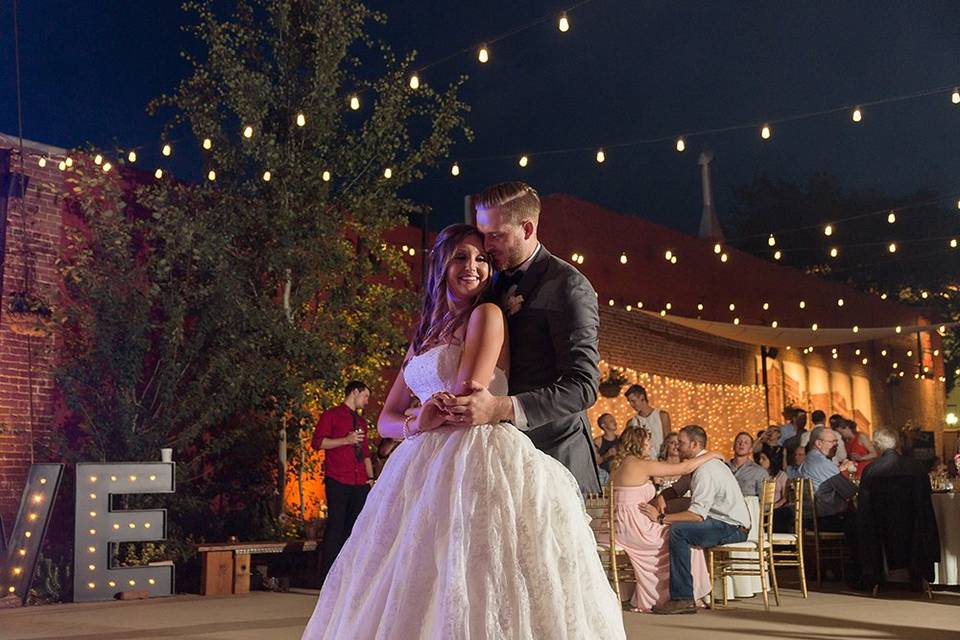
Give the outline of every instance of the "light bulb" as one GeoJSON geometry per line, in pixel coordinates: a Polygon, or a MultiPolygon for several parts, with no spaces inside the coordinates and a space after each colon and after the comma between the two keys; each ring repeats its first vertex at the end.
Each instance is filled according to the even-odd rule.
{"type": "Polygon", "coordinates": [[[409,87],[413,90],[417,90],[420,85],[420,81],[418,76],[415,72],[409,79],[409,87]]]}
{"type": "Polygon", "coordinates": [[[856,123],[861,122],[862,118],[862,114],[861,109],[858,107],[853,110],[852,115],[852,120],[856,123]]]}
{"type": "Polygon", "coordinates": [[[773,328],[777,328],[778,326],[778,322],[775,320],[774,319],[771,323],[771,327],[773,328]]]}
{"type": "Polygon", "coordinates": [[[833,233],[833,227],[831,224],[827,224],[824,228],[824,235],[827,236],[831,236],[833,233]]]}
{"type": "Polygon", "coordinates": [[[212,143],[211,139],[207,138],[205,138],[202,142],[202,148],[206,150],[210,150],[212,147],[212,143]]]}
{"type": "Polygon", "coordinates": [[[101,165],[103,161],[103,156],[100,154],[96,154],[94,160],[95,164],[97,165],[101,165]]]}
{"type": "Polygon", "coordinates": [[[215,181],[216,179],[216,172],[212,169],[208,172],[207,177],[209,181],[215,181]]]}
{"type": "Polygon", "coordinates": [[[386,167],[384,171],[383,175],[385,179],[389,179],[392,178],[392,170],[390,167],[386,167]]]}
{"type": "Polygon", "coordinates": [[[670,261],[673,256],[673,254],[671,250],[667,250],[664,255],[665,260],[670,261]]]}
{"type": "Polygon", "coordinates": [[[326,182],[330,181],[332,176],[331,175],[330,171],[325,170],[322,174],[322,180],[326,182]]]}
{"type": "Polygon", "coordinates": [[[739,325],[739,318],[735,317],[733,320],[733,324],[735,325],[739,325]]]}
{"type": "Polygon", "coordinates": [[[627,264],[628,258],[626,254],[622,252],[619,259],[621,264],[627,264]]]}
{"type": "Polygon", "coordinates": [[[454,176],[459,176],[460,174],[460,169],[459,164],[455,162],[452,166],[451,169],[451,174],[454,176]]]}
{"type": "Polygon", "coordinates": [[[858,325],[854,325],[852,328],[852,330],[854,333],[858,333],[859,331],[859,327],[858,325]]]}
{"type": "Polygon", "coordinates": [[[155,171],[154,175],[156,179],[161,179],[163,176],[163,172],[161,168],[157,168],[155,171]]]}
{"type": "Polygon", "coordinates": [[[678,152],[682,152],[685,151],[686,146],[683,138],[679,137],[676,142],[676,147],[675,147],[678,152]]]}
{"type": "Polygon", "coordinates": [[[898,324],[895,328],[895,332],[899,335],[902,331],[902,327],[899,325],[898,324]]]}
{"type": "Polygon", "coordinates": [[[736,309],[736,305],[734,303],[730,303],[728,307],[728,308],[730,311],[734,311],[736,309]]]}
{"type": "Polygon", "coordinates": [[[102,166],[102,170],[106,173],[110,171],[113,165],[109,162],[105,162],[102,166]]]}
{"type": "Polygon", "coordinates": [[[765,140],[770,138],[771,136],[771,130],[769,126],[770,125],[763,125],[762,129],[761,130],[761,138],[765,140]]]}
{"type": "Polygon", "coordinates": [[[67,157],[64,162],[67,167],[72,167],[73,165],[73,160],[71,157],[67,157]]]}
{"type": "Polygon", "coordinates": [[[489,53],[486,45],[482,45],[478,52],[478,59],[480,63],[487,63],[489,59],[489,53]]]}
{"type": "Polygon", "coordinates": [[[811,330],[813,331],[817,331],[818,329],[819,328],[817,323],[813,323],[811,326],[811,330]]]}
{"type": "Polygon", "coordinates": [[[270,181],[272,176],[270,171],[266,170],[263,174],[262,178],[265,182],[269,182],[270,181]]]}
{"type": "Polygon", "coordinates": [[[39,167],[43,168],[46,166],[47,162],[46,158],[42,157],[39,158],[38,163],[39,167]]]}
{"type": "Polygon", "coordinates": [[[722,253],[720,257],[721,262],[726,263],[728,260],[728,256],[726,253],[722,253]]]}
{"type": "Polygon", "coordinates": [[[956,89],[955,89],[952,94],[951,96],[951,100],[953,104],[960,104],[960,90],[956,89]]]}
{"type": "Polygon", "coordinates": [[[677,264],[678,260],[678,258],[675,254],[674,256],[672,256],[670,260],[671,264],[677,264]]]}
{"type": "Polygon", "coordinates": [[[806,306],[806,304],[804,300],[800,300],[802,301],[799,301],[799,307],[800,309],[804,309],[806,306]]]}
{"type": "Polygon", "coordinates": [[[251,138],[253,134],[253,130],[252,126],[247,125],[243,130],[243,137],[249,139],[251,138]]]}
{"type": "Polygon", "coordinates": [[[558,24],[558,28],[561,32],[565,33],[569,31],[570,27],[569,21],[566,14],[567,13],[563,13],[560,18],[558,24]]]}
{"type": "Polygon", "coordinates": [[[304,114],[303,113],[299,113],[296,118],[296,122],[297,126],[301,127],[305,126],[306,122],[306,119],[304,114]]]}
{"type": "Polygon", "coordinates": [[[958,244],[958,240],[956,238],[952,238],[949,243],[950,248],[957,248],[958,244]]]}
{"type": "Polygon", "coordinates": [[[518,163],[520,167],[526,167],[528,164],[528,158],[525,154],[520,158],[518,163]]]}
{"type": "Polygon", "coordinates": [[[351,110],[359,110],[360,106],[360,102],[358,97],[356,95],[352,95],[349,102],[351,110]]]}
{"type": "Polygon", "coordinates": [[[764,302],[762,305],[762,309],[764,310],[768,310],[770,306],[768,302],[764,302]]]}
{"type": "Polygon", "coordinates": [[[722,250],[721,244],[717,243],[716,242],[713,249],[715,254],[720,254],[722,250]]]}
{"type": "Polygon", "coordinates": [[[164,144],[161,151],[163,156],[167,156],[168,157],[170,156],[172,152],[172,148],[170,144],[164,144]]]}
{"type": "Polygon", "coordinates": [[[615,301],[612,299],[611,298],[608,302],[608,305],[612,307],[613,306],[615,306],[615,301]]]}
{"type": "Polygon", "coordinates": [[[65,171],[67,167],[65,161],[60,161],[58,165],[58,169],[61,171],[65,171]]]}
{"type": "Polygon", "coordinates": [[[137,155],[135,151],[131,150],[128,154],[128,161],[132,163],[135,163],[137,159],[137,155]]]}
{"type": "Polygon", "coordinates": [[[596,159],[597,163],[603,163],[605,160],[605,154],[602,148],[596,152],[596,159]]]}
{"type": "Polygon", "coordinates": [[[780,260],[782,257],[782,252],[779,250],[778,250],[774,252],[773,256],[775,260],[780,260]]]}
{"type": "Polygon", "coordinates": [[[897,247],[896,243],[892,242],[888,245],[888,252],[891,253],[895,253],[897,249],[897,247]]]}
{"type": "Polygon", "coordinates": [[[772,247],[776,245],[776,240],[774,235],[770,234],[767,241],[769,246],[772,247]]]}
{"type": "Polygon", "coordinates": [[[703,311],[704,307],[702,303],[698,303],[697,307],[698,311],[703,311]]]}
{"type": "Polygon", "coordinates": [[[887,221],[890,225],[896,222],[896,216],[895,212],[891,211],[888,215],[887,217],[887,221]]]}
{"type": "Polygon", "coordinates": [[[841,307],[844,305],[844,299],[840,298],[837,301],[837,305],[841,307]]]}

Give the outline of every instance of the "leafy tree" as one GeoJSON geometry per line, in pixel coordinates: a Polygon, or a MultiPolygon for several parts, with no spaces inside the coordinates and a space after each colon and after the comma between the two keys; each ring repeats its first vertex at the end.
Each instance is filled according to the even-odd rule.
{"type": "Polygon", "coordinates": [[[399,58],[367,32],[386,17],[350,0],[236,0],[229,15],[216,10],[222,3],[190,1],[183,6],[197,18],[190,28],[203,54],[186,54],[193,72],[150,106],[151,113],[169,113],[168,139],[186,135],[194,139],[210,178],[195,183],[153,178],[127,170],[110,172],[87,157],[76,162],[71,178],[75,210],[83,222],[61,267],[70,300],[64,315],[64,361],[58,377],[74,421],[67,442],[77,458],[111,460],[156,459],[159,447],[174,446],[178,460],[178,521],[186,532],[208,536],[253,534],[275,516],[277,488],[286,475],[275,463],[286,458],[287,441],[300,442],[299,429],[313,423],[311,411],[339,400],[345,380],[358,377],[371,382],[402,353],[413,300],[401,252],[383,237],[420,209],[400,192],[445,156],[457,135],[471,136],[463,121],[467,107],[458,96],[462,78],[439,92],[422,83],[417,91],[408,86],[414,54],[399,58]],[[359,96],[361,109],[349,109],[350,96],[359,96]],[[221,518],[206,516],[212,504],[221,518]]]}
{"type": "MultiPolygon", "coordinates": [[[[762,257],[771,258],[775,251],[781,251],[781,262],[833,280],[838,280],[879,295],[885,294],[901,302],[930,308],[943,321],[960,321],[960,248],[952,247],[950,241],[956,237],[956,202],[930,190],[922,190],[903,196],[893,196],[875,191],[845,192],[832,175],[821,173],[813,176],[803,185],[762,177],[735,190],[736,208],[730,219],[731,241],[741,248],[762,257]],[[767,245],[771,233],[777,242],[774,247],[767,245]],[[833,225],[831,236],[824,233],[827,224],[833,225]],[[831,257],[831,248],[838,248],[837,257],[831,257]],[[892,241],[896,244],[895,253],[888,250],[892,241]]],[[[956,372],[960,364],[960,333],[953,329],[944,336],[943,347],[948,389],[958,382],[956,372]]]]}

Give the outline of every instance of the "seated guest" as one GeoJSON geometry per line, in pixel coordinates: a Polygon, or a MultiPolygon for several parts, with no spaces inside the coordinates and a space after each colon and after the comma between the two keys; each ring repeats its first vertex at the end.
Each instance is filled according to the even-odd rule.
{"type": "MultiPolygon", "coordinates": [[[[676,463],[670,463],[650,460],[651,446],[650,434],[644,429],[631,428],[624,431],[613,463],[611,480],[616,492],[615,523],[617,544],[624,548],[633,566],[636,577],[636,587],[631,602],[631,610],[648,612],[655,606],[664,604],[669,598],[669,550],[667,544],[668,528],[663,524],[649,520],[640,508],[654,498],[655,490],[652,479],[658,476],[677,477],[692,472],[709,461],[723,458],[718,454],[710,454],[676,463]]],[[[709,578],[702,549],[691,550],[690,561],[693,573],[694,595],[698,600],[710,592],[709,578]]]]}
{"type": "MultiPolygon", "coordinates": [[[[845,419],[838,414],[833,414],[827,424],[824,421],[825,412],[818,410],[812,413],[816,417],[814,428],[818,426],[822,426],[836,431],[837,425],[842,424],[845,419]]],[[[842,436],[838,441],[837,453],[833,456],[833,461],[842,467],[842,463],[848,459],[847,453],[842,436]]],[[[800,439],[800,444],[805,450],[809,450],[809,446],[810,432],[808,431],[803,433],[800,439]]]]}
{"type": "Polygon", "coordinates": [[[861,482],[873,477],[894,476],[925,476],[924,468],[919,461],[902,455],[898,452],[899,438],[895,432],[889,429],[882,428],[877,430],[873,436],[873,443],[880,456],[862,471],[861,482]]]}
{"type": "MultiPolygon", "coordinates": [[[[678,436],[677,432],[670,431],[665,438],[663,445],[660,448],[657,458],[659,461],[673,464],[677,464],[681,462],[678,449],[678,436]]],[[[659,476],[654,478],[655,485],[661,490],[666,489],[677,481],[681,475],[675,475],[673,476],[659,476]]]]}
{"type": "Polygon", "coordinates": [[[610,413],[604,413],[598,419],[598,426],[603,431],[601,435],[593,441],[596,449],[597,463],[601,472],[600,475],[601,485],[605,485],[608,480],[612,462],[617,452],[618,437],[616,432],[617,426],[615,418],[610,413]]]}
{"type": "Polygon", "coordinates": [[[734,443],[734,456],[727,464],[737,481],[744,496],[758,496],[762,493],[763,483],[770,478],[768,471],[756,463],[752,459],[753,439],[748,432],[740,432],[736,437],[734,443]]]}
{"type": "Polygon", "coordinates": [[[764,452],[754,453],[754,461],[769,474],[769,479],[775,480],[774,531],[788,533],[793,531],[793,505],[788,503],[786,488],[788,478],[786,472],[781,470],[774,472],[769,460],[764,452]]]}
{"type": "Polygon", "coordinates": [[[758,433],[758,437],[753,446],[753,453],[761,452],[765,454],[771,465],[772,473],[778,472],[786,466],[784,459],[785,455],[785,449],[779,444],[781,436],[781,428],[777,425],[772,425],[766,430],[758,433]]]}
{"type": "Polygon", "coordinates": [[[781,428],[781,433],[779,445],[787,449],[794,448],[806,432],[807,416],[806,411],[800,408],[792,407],[784,410],[784,416],[791,416],[788,423],[784,424],[781,428]]]}
{"type": "MultiPolygon", "coordinates": [[[[668,614],[696,613],[694,582],[691,565],[693,547],[705,548],[722,544],[746,541],[751,524],[751,517],[738,483],[729,468],[719,460],[711,460],[656,497],[652,503],[639,507],[651,521],[669,525],[670,600],[664,604],[653,608],[653,613],[668,614]],[[669,514],[665,512],[666,500],[685,493],[688,488],[691,492],[691,502],[687,510],[669,514]]],[[[689,425],[681,429],[679,435],[679,452],[682,459],[687,460],[706,455],[707,435],[701,426],[689,425]]]]}
{"type": "Polygon", "coordinates": [[[811,433],[810,448],[801,467],[801,476],[812,483],[816,501],[819,529],[826,531],[844,531],[843,525],[849,514],[849,501],[856,493],[857,488],[845,475],[841,474],[837,466],[832,459],[836,452],[839,436],[833,430],[821,427],[811,433]]]}
{"type": "Polygon", "coordinates": [[[804,447],[799,446],[786,452],[786,457],[788,461],[786,472],[788,480],[799,478],[801,477],[800,468],[806,457],[806,451],[804,447]]]}
{"type": "Polygon", "coordinates": [[[874,460],[878,457],[878,452],[868,437],[864,434],[858,432],[855,421],[851,420],[843,420],[836,428],[846,446],[848,458],[856,464],[856,477],[861,478],[864,470],[874,460]]]}

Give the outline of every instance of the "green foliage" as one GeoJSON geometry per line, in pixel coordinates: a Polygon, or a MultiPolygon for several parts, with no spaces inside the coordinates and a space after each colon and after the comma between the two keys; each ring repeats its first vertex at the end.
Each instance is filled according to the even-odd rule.
{"type": "Polygon", "coordinates": [[[32,580],[28,598],[28,605],[35,605],[55,603],[67,601],[67,597],[70,591],[72,562],[71,558],[60,558],[55,563],[53,559],[40,554],[32,580]]]}
{"type": "MultiPolygon", "coordinates": [[[[782,263],[877,294],[886,293],[892,300],[928,308],[941,322],[960,321],[960,251],[950,248],[949,239],[956,235],[956,202],[946,201],[934,192],[925,189],[899,198],[874,191],[844,192],[835,178],[827,174],[816,174],[804,184],[795,184],[762,177],[736,190],[737,207],[732,217],[731,237],[738,247],[762,257],[768,257],[777,249],[782,251],[782,263]],[[771,232],[777,238],[776,248],[770,248],[766,242],[771,232]],[[834,225],[833,235],[823,234],[827,223],[834,225]],[[890,241],[897,241],[896,254],[888,251],[890,241]],[[831,247],[839,248],[839,256],[831,258],[829,253],[831,247]],[[888,212],[895,209],[895,222],[888,222],[888,212]],[[852,216],[859,216],[846,222],[836,222],[852,216]]],[[[948,390],[957,382],[955,371],[960,365],[960,333],[951,329],[942,340],[948,390]]]]}
{"type": "Polygon", "coordinates": [[[64,360],[58,378],[76,422],[66,446],[72,459],[155,460],[161,447],[173,447],[178,462],[173,535],[213,537],[257,535],[277,520],[278,442],[284,430],[298,443],[297,432],[312,425],[312,411],[338,401],[345,381],[356,377],[376,386],[379,372],[402,352],[413,301],[401,252],[384,241],[384,234],[419,209],[399,192],[445,156],[458,131],[470,136],[462,120],[467,107],[457,96],[462,79],[439,93],[424,85],[416,92],[406,86],[413,55],[400,59],[365,31],[385,18],[354,1],[236,0],[231,16],[220,15],[212,2],[187,2],[183,7],[197,17],[192,28],[204,55],[185,54],[193,69],[172,94],[153,101],[151,112],[170,114],[169,134],[213,140],[203,159],[218,178],[198,184],[106,171],[86,159],[77,161],[71,177],[75,207],[87,228],[74,234],[61,268],[71,303],[64,312],[64,360]],[[345,106],[351,93],[359,93],[367,106],[357,113],[345,106]],[[247,125],[254,131],[249,140],[241,132],[247,125]]]}

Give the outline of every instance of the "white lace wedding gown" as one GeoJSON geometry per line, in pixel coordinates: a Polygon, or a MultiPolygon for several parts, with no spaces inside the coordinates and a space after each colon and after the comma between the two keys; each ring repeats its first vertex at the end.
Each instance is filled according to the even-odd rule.
{"type": "MultiPolygon", "coordinates": [[[[400,444],[390,458],[326,580],[302,638],[340,640],[527,640],[615,640],[625,638],[621,609],[603,571],[575,478],[557,461],[536,449],[529,439],[510,424],[437,429],[400,444]]],[[[423,401],[454,386],[462,348],[446,344],[410,359],[404,373],[406,384],[423,401]]],[[[495,394],[507,394],[506,376],[498,369],[489,389],[495,394]]]]}

